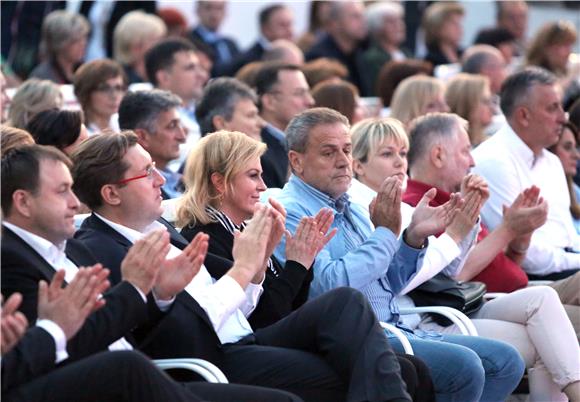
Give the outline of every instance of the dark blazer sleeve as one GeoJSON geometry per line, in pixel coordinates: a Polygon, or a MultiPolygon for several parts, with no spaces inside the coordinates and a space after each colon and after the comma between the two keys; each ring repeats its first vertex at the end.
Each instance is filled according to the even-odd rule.
{"type": "Polygon", "coordinates": [[[26,383],[50,371],[55,367],[56,347],[53,339],[48,332],[41,328],[37,327],[31,327],[24,335],[18,344],[11,350],[3,356],[1,361],[2,375],[2,394],[13,388],[26,383]]]}
{"type": "MultiPolygon", "coordinates": [[[[247,319],[254,329],[265,327],[283,318],[306,301],[308,297],[309,286],[312,279],[312,270],[308,270],[298,263],[293,261],[288,261],[283,269],[276,259],[272,257],[280,276],[276,277],[268,270],[263,285],[264,291],[255,309],[247,319]]],[[[182,230],[181,234],[187,239],[192,239],[198,231],[207,233],[210,237],[208,250],[217,256],[232,260],[233,236],[218,223],[212,223],[205,225],[186,225],[182,230]]],[[[213,278],[218,279],[224,274],[216,275],[210,271],[213,278]]]]}

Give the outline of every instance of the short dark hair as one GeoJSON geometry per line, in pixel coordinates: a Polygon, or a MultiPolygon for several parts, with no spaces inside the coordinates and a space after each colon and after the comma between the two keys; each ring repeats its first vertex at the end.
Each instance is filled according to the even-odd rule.
{"type": "Polygon", "coordinates": [[[540,67],[527,67],[509,76],[502,85],[500,93],[500,106],[502,111],[507,118],[510,118],[516,107],[520,105],[524,100],[528,98],[530,89],[536,85],[554,85],[556,82],[556,76],[547,70],[540,67]]]}
{"type": "Polygon", "coordinates": [[[27,131],[34,137],[36,143],[42,145],[51,145],[61,150],[75,143],[79,137],[83,120],[83,115],[81,110],[67,110],[51,109],[39,113],[33,117],[26,127],[27,131]]]}
{"type": "Polygon", "coordinates": [[[275,85],[279,83],[279,75],[280,71],[290,70],[291,71],[301,71],[300,67],[296,65],[283,62],[277,62],[265,62],[257,73],[255,81],[255,85],[258,96],[261,96],[271,91],[275,85]]]}
{"type": "Polygon", "coordinates": [[[122,130],[128,130],[143,129],[147,131],[151,134],[155,134],[155,123],[161,113],[181,106],[182,101],[178,96],[167,91],[156,89],[130,92],[124,96],[120,104],[118,113],[119,115],[119,125],[122,130]]]}
{"type": "Polygon", "coordinates": [[[156,73],[161,70],[170,68],[174,63],[174,56],[176,53],[184,51],[189,52],[195,52],[196,49],[191,42],[181,38],[171,38],[159,42],[148,51],[145,56],[145,63],[146,73],[150,82],[155,86],[157,86],[158,82],[156,78],[156,73]]]}
{"type": "Polygon", "coordinates": [[[209,133],[216,131],[216,128],[213,123],[214,116],[221,116],[228,121],[232,118],[237,103],[242,99],[249,99],[256,104],[257,98],[253,90],[244,83],[234,78],[226,77],[222,77],[211,81],[204,89],[201,99],[196,107],[195,114],[201,130],[201,135],[204,136],[209,133]]]}
{"type": "Polygon", "coordinates": [[[72,156],[74,164],[72,171],[72,176],[74,181],[73,190],[80,200],[93,210],[102,206],[101,190],[104,185],[117,183],[122,179],[129,166],[123,159],[129,148],[137,144],[138,138],[132,131],[123,131],[125,132],[93,136],[81,144],[72,156]]]}
{"type": "Polygon", "coordinates": [[[485,28],[480,30],[477,35],[474,41],[474,44],[485,44],[497,47],[503,43],[514,42],[516,38],[511,32],[504,28],[500,27],[493,27],[489,28],[485,28]]]}
{"type": "Polygon", "coordinates": [[[35,195],[39,189],[40,183],[40,165],[42,160],[48,160],[62,162],[70,169],[71,165],[70,159],[55,147],[33,144],[14,148],[2,156],[1,165],[1,208],[5,217],[9,216],[11,212],[13,201],[13,194],[18,190],[25,190],[35,195]]]}
{"type": "Polygon", "coordinates": [[[259,18],[258,16],[260,28],[267,24],[274,13],[279,10],[287,8],[286,7],[286,6],[282,4],[274,4],[263,8],[259,13],[259,18]]]}

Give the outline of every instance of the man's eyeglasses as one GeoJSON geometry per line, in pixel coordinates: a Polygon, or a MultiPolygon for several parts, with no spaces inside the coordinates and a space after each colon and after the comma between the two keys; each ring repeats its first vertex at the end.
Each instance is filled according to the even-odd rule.
{"type": "Polygon", "coordinates": [[[144,178],[150,178],[154,175],[152,174],[157,171],[155,166],[155,162],[151,162],[153,163],[145,169],[145,174],[140,175],[124,179],[121,180],[113,184],[121,185],[126,184],[132,181],[137,180],[144,178]]]}

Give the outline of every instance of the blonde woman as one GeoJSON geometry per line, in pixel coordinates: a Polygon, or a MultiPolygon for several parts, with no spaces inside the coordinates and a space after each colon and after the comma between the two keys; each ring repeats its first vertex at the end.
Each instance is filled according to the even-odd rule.
{"type": "Polygon", "coordinates": [[[451,112],[456,114],[465,119],[469,122],[469,128],[468,132],[472,146],[476,146],[485,140],[484,129],[492,122],[493,116],[493,100],[489,80],[486,76],[461,73],[450,80],[447,84],[445,99],[449,107],[451,112]]]}
{"type": "Polygon", "coordinates": [[[24,129],[31,119],[39,112],[52,109],[60,109],[63,104],[63,96],[58,86],[51,81],[32,78],[24,82],[17,90],[10,103],[9,118],[6,124],[13,127],[24,129]]]}
{"type": "MultiPolygon", "coordinates": [[[[181,234],[190,242],[199,231],[210,235],[208,251],[227,260],[233,261],[232,253],[235,231],[243,231],[246,221],[252,217],[260,198],[260,193],[267,189],[262,179],[260,158],[266,150],[266,145],[240,132],[219,131],[203,137],[195,146],[189,155],[184,173],[186,191],[181,199],[177,210],[178,226],[183,227],[181,234]]],[[[264,266],[265,275],[255,279],[257,284],[264,280],[263,287],[265,292],[260,302],[249,318],[253,328],[260,328],[272,324],[306,302],[312,277],[311,267],[315,256],[332,236],[321,236],[321,232],[326,233],[334,217],[329,210],[324,210],[314,218],[304,218],[293,237],[287,233],[287,252],[290,256],[284,267],[272,256],[273,250],[278,244],[284,231],[284,209],[272,199],[271,204],[281,213],[280,225],[272,236],[264,266]]],[[[216,279],[225,273],[211,273],[216,279]]]]}
{"type": "Polygon", "coordinates": [[[406,125],[415,118],[433,112],[448,112],[449,108],[445,100],[445,87],[442,81],[433,77],[417,75],[409,77],[402,81],[394,92],[391,104],[391,112],[390,116],[397,119],[406,125]]]}

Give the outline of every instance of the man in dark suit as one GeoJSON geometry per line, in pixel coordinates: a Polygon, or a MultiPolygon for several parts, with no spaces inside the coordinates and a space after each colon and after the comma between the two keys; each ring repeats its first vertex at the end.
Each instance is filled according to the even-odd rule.
{"type": "MultiPolygon", "coordinates": [[[[203,265],[195,278],[178,297],[174,307],[143,349],[153,357],[174,357],[179,356],[200,357],[210,360],[223,370],[230,380],[235,382],[270,386],[293,392],[307,400],[318,401],[365,400],[409,400],[400,376],[399,366],[369,306],[359,293],[345,288],[330,292],[306,304],[277,323],[253,332],[246,318],[259,301],[264,273],[264,264],[240,263],[248,257],[250,261],[264,261],[266,249],[260,246],[260,239],[268,241],[273,220],[283,219],[277,211],[261,205],[241,235],[257,239],[246,244],[233,244],[234,266],[216,282],[203,265]]],[[[136,136],[129,134],[93,137],[81,145],[73,157],[74,163],[75,192],[94,212],[83,226],[78,238],[94,246],[93,251],[104,256],[119,255],[132,248],[132,243],[150,230],[158,227],[161,210],[159,189],[163,182],[162,176],[150,168],[152,159],[136,142],[136,136]],[[113,183],[122,183],[127,184],[120,187],[113,183]]],[[[172,248],[168,254],[179,253],[179,248],[172,248]]],[[[199,232],[194,239],[205,234],[199,232]]]]}
{"type": "Polygon", "coordinates": [[[272,42],[281,39],[292,41],[294,36],[293,23],[293,15],[291,10],[283,4],[273,4],[261,10],[259,14],[259,19],[260,35],[257,41],[251,47],[234,59],[226,71],[227,75],[235,75],[236,72],[245,65],[252,62],[261,60],[265,52],[270,49],[272,42]]]}
{"type": "Polygon", "coordinates": [[[264,167],[264,180],[268,187],[282,188],[287,181],[289,173],[289,168],[284,131],[293,117],[314,105],[314,100],[311,95],[309,86],[303,73],[298,66],[279,62],[266,63],[258,72],[256,78],[256,89],[259,99],[260,115],[267,123],[261,131],[262,140],[269,146],[264,158],[272,164],[273,169],[267,172],[264,167]]]}
{"type": "Polygon", "coordinates": [[[367,29],[364,14],[364,4],[360,1],[345,1],[343,2],[331,2],[331,7],[329,13],[329,22],[326,34],[317,41],[305,55],[305,59],[309,61],[324,57],[338,60],[348,68],[349,74],[349,81],[353,83],[359,90],[361,96],[372,96],[372,93],[368,93],[368,85],[364,84],[366,79],[365,72],[366,68],[363,57],[363,49],[361,45],[365,39],[367,34],[367,29]]]}
{"type": "Polygon", "coordinates": [[[214,60],[213,59],[212,77],[223,75],[225,72],[224,68],[238,56],[240,52],[237,45],[234,40],[219,33],[218,31],[226,13],[226,2],[221,0],[206,1],[196,1],[196,13],[198,17],[199,23],[188,35],[196,43],[199,41],[205,43],[213,50],[214,60]]]}
{"type": "MultiPolygon", "coordinates": [[[[63,153],[51,147],[32,145],[13,150],[3,157],[1,173],[1,204],[4,217],[1,251],[2,263],[2,292],[7,296],[18,292],[23,295],[23,312],[29,322],[36,322],[37,317],[42,318],[43,310],[37,308],[38,280],[50,281],[55,275],[56,269],[64,268],[64,277],[68,283],[78,274],[80,265],[92,265],[95,261],[90,251],[78,241],[68,240],[74,232],[74,216],[80,204],[71,189],[72,181],[68,167],[71,163],[63,153]]],[[[107,349],[129,351],[136,345],[145,341],[150,331],[154,331],[172,307],[175,297],[199,270],[207,247],[203,238],[170,261],[165,258],[169,245],[169,237],[165,230],[156,230],[136,242],[121,263],[119,271],[120,282],[104,295],[105,306],[89,316],[76,335],[60,349],[66,356],[55,355],[54,364],[66,359],[63,363],[80,365],[87,374],[95,364],[97,374],[107,366],[116,366],[123,357],[96,354],[107,349]],[[99,363],[89,363],[84,359],[90,356],[99,363]]],[[[219,386],[210,398],[217,400],[294,400],[287,394],[281,394],[276,391],[219,386]]],[[[29,366],[30,349],[18,350],[15,359],[6,361],[29,366]]],[[[5,384],[15,385],[33,378],[24,376],[9,380],[5,384]]],[[[33,392],[31,384],[25,383],[23,392],[33,392]]],[[[69,369],[67,376],[76,375],[80,370],[69,369]]],[[[45,366],[44,362],[39,368],[53,370],[53,365],[45,366]]],[[[126,363],[136,369],[142,362],[126,363]]],[[[46,338],[45,333],[34,338],[46,338]]],[[[109,378],[102,373],[102,379],[109,378]]]]}

